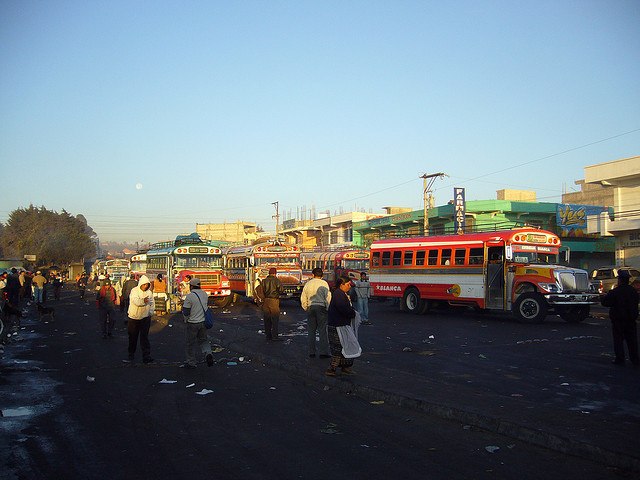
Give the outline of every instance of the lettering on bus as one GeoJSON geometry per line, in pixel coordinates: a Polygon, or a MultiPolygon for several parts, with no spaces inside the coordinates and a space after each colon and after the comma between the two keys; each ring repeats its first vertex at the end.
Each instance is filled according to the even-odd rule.
{"type": "Polygon", "coordinates": [[[377,290],[384,291],[401,292],[402,290],[403,289],[399,286],[395,285],[390,286],[384,285],[377,285],[376,288],[377,290]]]}
{"type": "Polygon", "coordinates": [[[188,250],[189,253],[208,253],[208,247],[189,247],[188,250]]]}

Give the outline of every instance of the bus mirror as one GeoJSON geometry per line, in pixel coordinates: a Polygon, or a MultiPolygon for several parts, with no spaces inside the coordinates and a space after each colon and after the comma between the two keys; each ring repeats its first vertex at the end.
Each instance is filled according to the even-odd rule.
{"type": "Polygon", "coordinates": [[[561,262],[568,264],[570,263],[570,249],[567,248],[566,250],[560,252],[560,258],[561,262]]]}
{"type": "Polygon", "coordinates": [[[507,260],[511,260],[513,259],[513,255],[512,246],[508,245],[505,248],[505,255],[507,260]]]}

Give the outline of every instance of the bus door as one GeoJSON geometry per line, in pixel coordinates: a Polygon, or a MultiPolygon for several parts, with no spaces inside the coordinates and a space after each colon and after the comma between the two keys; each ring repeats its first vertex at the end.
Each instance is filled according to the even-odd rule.
{"type": "Polygon", "coordinates": [[[498,246],[487,246],[486,255],[487,261],[486,290],[486,307],[489,308],[503,310],[505,298],[504,294],[505,288],[505,270],[504,245],[498,246]]]}
{"type": "Polygon", "coordinates": [[[245,281],[245,295],[248,297],[253,297],[255,285],[256,278],[254,264],[255,260],[253,256],[246,258],[244,277],[245,281]]]}

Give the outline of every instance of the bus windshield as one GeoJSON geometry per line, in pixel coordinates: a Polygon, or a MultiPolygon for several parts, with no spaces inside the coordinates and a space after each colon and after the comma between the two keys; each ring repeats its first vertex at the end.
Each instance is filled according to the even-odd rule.
{"type": "Polygon", "coordinates": [[[209,255],[185,256],[177,255],[175,259],[175,267],[192,268],[208,268],[221,267],[222,263],[222,257],[220,256],[209,255]]]}
{"type": "Polygon", "coordinates": [[[357,259],[359,260],[351,259],[347,259],[343,261],[344,263],[344,268],[352,270],[365,271],[369,269],[369,259],[357,259]]]}
{"type": "Polygon", "coordinates": [[[548,252],[528,251],[524,251],[514,250],[513,255],[513,261],[517,263],[538,264],[558,264],[558,256],[557,252],[548,252]]]}
{"type": "Polygon", "coordinates": [[[297,265],[299,262],[299,258],[294,256],[292,257],[258,257],[255,259],[256,265],[277,264],[297,265]]]}

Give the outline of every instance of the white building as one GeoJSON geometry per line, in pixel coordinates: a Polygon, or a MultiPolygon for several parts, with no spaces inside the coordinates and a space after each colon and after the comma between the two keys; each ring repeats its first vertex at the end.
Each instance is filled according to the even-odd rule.
{"type": "Polygon", "coordinates": [[[598,233],[603,236],[614,236],[616,240],[616,264],[640,267],[640,156],[628,158],[585,167],[585,183],[596,184],[614,187],[612,212],[588,217],[587,233],[598,233]]]}

